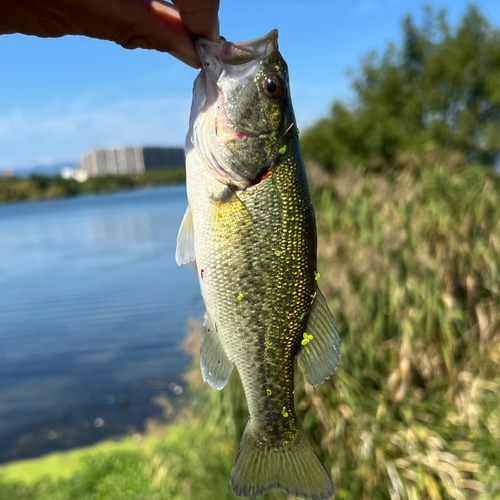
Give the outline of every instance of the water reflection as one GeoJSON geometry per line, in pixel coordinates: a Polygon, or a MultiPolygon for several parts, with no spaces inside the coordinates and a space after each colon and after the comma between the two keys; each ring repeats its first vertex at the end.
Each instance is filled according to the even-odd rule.
{"type": "MultiPolygon", "coordinates": [[[[127,216],[104,219],[94,220],[91,227],[92,239],[96,249],[112,250],[117,247],[142,244],[149,245],[153,242],[152,216],[147,211],[139,214],[131,214],[127,216]]],[[[167,225],[163,224],[162,227],[156,227],[156,232],[153,234],[161,234],[161,230],[165,231],[167,225]]],[[[156,222],[161,224],[162,220],[161,218],[156,222]]]]}
{"type": "Polygon", "coordinates": [[[174,382],[187,361],[177,345],[184,334],[188,317],[202,314],[202,303],[195,274],[187,267],[178,268],[174,259],[176,236],[186,205],[184,187],[173,187],[67,200],[0,206],[0,384],[0,460],[40,453],[49,447],[75,445],[80,431],[81,444],[124,430],[130,425],[140,427],[144,419],[156,411],[149,401],[160,391],[159,385],[174,382]],[[98,417],[104,420],[101,426],[92,425],[98,417]],[[53,431],[59,436],[71,436],[64,440],[54,438],[53,431]],[[27,435],[32,437],[29,446],[25,443],[27,435]]]}

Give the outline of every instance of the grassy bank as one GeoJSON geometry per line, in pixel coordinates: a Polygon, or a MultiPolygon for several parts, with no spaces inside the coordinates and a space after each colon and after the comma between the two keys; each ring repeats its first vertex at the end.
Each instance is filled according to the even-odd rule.
{"type": "Polygon", "coordinates": [[[47,454],[41,458],[21,460],[0,467],[2,478],[10,482],[23,481],[32,485],[43,479],[57,480],[70,478],[80,471],[83,462],[95,456],[110,455],[137,451],[144,452],[156,441],[154,436],[141,437],[140,441],[131,437],[128,437],[104,441],[91,446],[76,449],[66,452],[55,452],[47,454]]]}
{"type": "Polygon", "coordinates": [[[103,193],[151,186],[172,184],[185,182],[185,170],[183,166],[175,169],[152,171],[134,176],[127,175],[90,177],[87,181],[81,183],[71,179],[64,179],[60,177],[48,177],[34,175],[25,179],[15,178],[0,179],[0,203],[22,201],[30,201],[96,193],[103,193]]]}
{"type": "MultiPolygon", "coordinates": [[[[296,400],[301,418],[334,479],[338,499],[344,500],[499,500],[500,493],[500,181],[490,170],[474,165],[460,167],[430,164],[385,175],[346,170],[332,176],[313,165],[309,172],[318,219],[320,284],[337,318],[342,340],[342,361],[333,378],[315,390],[305,384],[300,373],[297,378],[296,400]]],[[[230,471],[248,412],[236,373],[221,393],[203,386],[196,358],[199,349],[199,326],[187,344],[194,357],[194,368],[186,376],[196,400],[162,436],[123,448],[82,453],[83,465],[78,471],[73,463],[70,475],[54,474],[55,465],[47,467],[52,477],[44,479],[32,473],[43,465],[12,465],[0,469],[0,498],[30,500],[109,500],[234,499],[229,486],[230,471]]],[[[286,498],[280,492],[265,498],[286,498]]]]}

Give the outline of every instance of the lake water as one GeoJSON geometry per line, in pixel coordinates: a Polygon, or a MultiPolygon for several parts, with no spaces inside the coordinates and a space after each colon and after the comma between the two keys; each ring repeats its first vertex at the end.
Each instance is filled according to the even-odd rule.
{"type": "Polygon", "coordinates": [[[184,185],[114,194],[0,206],[0,462],[90,443],[109,436],[141,429],[145,418],[161,414],[161,409],[150,402],[161,390],[173,397],[181,391],[179,375],[190,359],[178,348],[186,332],[188,317],[201,317],[203,306],[196,275],[188,266],[178,267],[175,261],[176,235],[187,204],[184,185]]]}

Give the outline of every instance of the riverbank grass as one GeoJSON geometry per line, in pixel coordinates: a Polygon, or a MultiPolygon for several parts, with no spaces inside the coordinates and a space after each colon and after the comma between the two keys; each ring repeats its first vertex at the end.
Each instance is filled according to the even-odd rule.
{"type": "Polygon", "coordinates": [[[110,455],[125,452],[132,452],[142,454],[146,454],[152,450],[157,440],[154,436],[140,436],[140,440],[131,436],[115,439],[106,440],[87,447],[83,447],[68,451],[51,453],[38,458],[29,459],[12,462],[0,466],[0,476],[4,481],[15,482],[21,481],[30,484],[34,484],[41,480],[48,479],[52,480],[67,479],[76,474],[81,468],[83,463],[90,458],[100,455],[110,455]]]}

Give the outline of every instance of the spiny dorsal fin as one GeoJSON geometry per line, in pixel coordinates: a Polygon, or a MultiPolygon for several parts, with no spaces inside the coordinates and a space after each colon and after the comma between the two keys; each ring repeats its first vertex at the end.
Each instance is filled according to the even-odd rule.
{"type": "Polygon", "coordinates": [[[305,330],[309,336],[313,337],[307,344],[302,346],[297,356],[307,380],[311,385],[316,386],[320,385],[333,374],[338,364],[340,355],[340,340],[334,318],[329,309],[325,298],[316,284],[316,296],[309,312],[305,326],[305,330]]]}
{"type": "MultiPolygon", "coordinates": [[[[252,429],[252,424],[248,423],[243,434],[231,476],[231,486],[234,493],[239,496],[256,498],[275,488],[279,488],[291,495],[312,500],[327,500],[334,496],[334,487],[330,476],[318,457],[304,430],[300,428],[298,433],[294,440],[274,445],[268,442],[259,441],[259,432],[252,429]]],[[[263,431],[260,436],[265,435],[263,431]]]]}
{"type": "Polygon", "coordinates": [[[193,218],[191,210],[188,205],[181,224],[177,238],[176,261],[179,266],[195,260],[194,243],[194,235],[193,218]]]}
{"type": "Polygon", "coordinates": [[[231,374],[233,368],[233,364],[229,360],[224,352],[219,340],[216,335],[215,326],[207,312],[206,311],[204,319],[201,342],[200,364],[203,378],[212,388],[220,390],[225,386],[231,374]]]}

